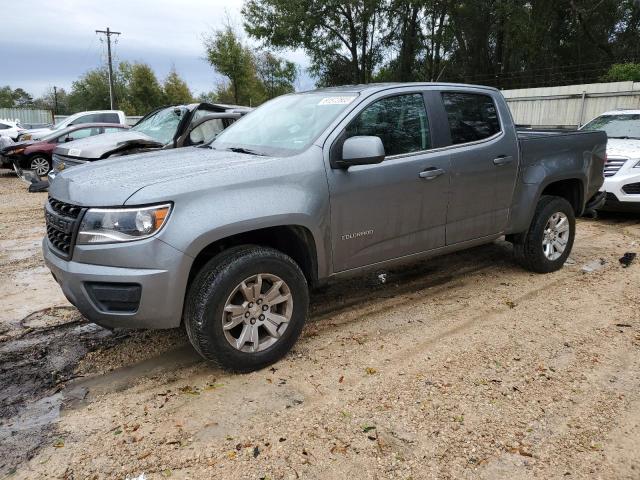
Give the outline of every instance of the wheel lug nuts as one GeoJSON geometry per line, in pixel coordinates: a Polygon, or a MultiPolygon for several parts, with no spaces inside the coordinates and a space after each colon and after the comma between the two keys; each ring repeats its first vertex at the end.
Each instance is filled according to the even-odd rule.
{"type": "Polygon", "coordinates": [[[255,302],[259,305],[262,303],[262,299],[259,299],[255,302]]]}
{"type": "Polygon", "coordinates": [[[263,321],[265,318],[266,317],[262,314],[258,317],[259,319],[259,320],[263,321]]]}
{"type": "Polygon", "coordinates": [[[253,326],[256,322],[256,319],[255,318],[251,318],[250,321],[250,322],[253,326]]]}
{"type": "Polygon", "coordinates": [[[269,307],[267,305],[263,305],[262,308],[263,311],[267,311],[269,307]]]}
{"type": "Polygon", "coordinates": [[[248,318],[250,315],[249,311],[248,313],[247,311],[244,315],[245,318],[248,318]]]}
{"type": "Polygon", "coordinates": [[[252,308],[253,307],[253,303],[251,302],[248,303],[248,308],[252,308]]]}

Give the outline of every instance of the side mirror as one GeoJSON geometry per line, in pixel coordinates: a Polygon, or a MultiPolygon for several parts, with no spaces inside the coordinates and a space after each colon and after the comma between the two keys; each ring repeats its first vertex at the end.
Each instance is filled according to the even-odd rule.
{"type": "Polygon", "coordinates": [[[384,147],[380,138],[376,136],[353,136],[344,141],[342,148],[342,155],[340,160],[336,161],[337,168],[343,168],[347,169],[351,166],[360,165],[377,164],[382,162],[385,157],[385,152],[384,147]]]}
{"type": "Polygon", "coordinates": [[[73,141],[73,138],[68,136],[66,136],[64,141],[67,142],[73,141]]]}

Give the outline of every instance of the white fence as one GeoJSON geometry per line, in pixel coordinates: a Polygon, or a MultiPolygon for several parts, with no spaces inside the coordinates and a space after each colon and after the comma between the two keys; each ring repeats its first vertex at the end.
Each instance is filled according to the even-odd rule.
{"type": "Polygon", "coordinates": [[[534,127],[555,127],[574,128],[578,127],[606,111],[625,108],[629,109],[640,109],[640,82],[630,82],[621,82],[589,84],[525,89],[507,90],[502,92],[508,103],[517,124],[528,125],[534,127]]]}
{"type": "Polygon", "coordinates": [[[13,121],[18,120],[23,124],[44,123],[53,123],[53,116],[51,110],[14,108],[0,108],[0,118],[13,121]]]}

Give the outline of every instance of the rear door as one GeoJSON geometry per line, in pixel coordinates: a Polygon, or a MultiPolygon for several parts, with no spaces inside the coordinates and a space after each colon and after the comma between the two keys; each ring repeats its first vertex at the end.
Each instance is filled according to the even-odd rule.
{"type": "Polygon", "coordinates": [[[493,235],[504,231],[507,225],[517,173],[518,146],[514,128],[509,113],[505,111],[500,112],[495,100],[488,92],[451,91],[441,91],[441,103],[449,125],[451,164],[451,185],[446,228],[446,244],[450,245],[465,241],[493,235]]]}
{"type": "Polygon", "coordinates": [[[340,150],[345,139],[352,136],[365,135],[380,137],[385,148],[386,158],[381,164],[353,166],[348,169],[328,169],[331,211],[331,228],[334,271],[343,271],[444,246],[447,195],[449,182],[449,169],[448,152],[432,151],[432,136],[423,93],[418,91],[394,94],[384,93],[375,95],[345,127],[332,145],[332,154],[340,150]]]}

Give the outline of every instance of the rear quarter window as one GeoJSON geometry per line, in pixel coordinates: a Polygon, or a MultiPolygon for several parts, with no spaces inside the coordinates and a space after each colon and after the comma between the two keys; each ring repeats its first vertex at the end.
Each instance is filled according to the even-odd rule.
{"type": "Polygon", "coordinates": [[[100,123],[110,123],[119,124],[120,120],[117,113],[103,113],[97,115],[98,119],[97,122],[100,123]]]}
{"type": "Polygon", "coordinates": [[[483,140],[493,136],[501,131],[500,123],[496,107],[492,98],[487,95],[456,92],[442,92],[442,100],[447,114],[452,143],[454,145],[483,140]]]}

